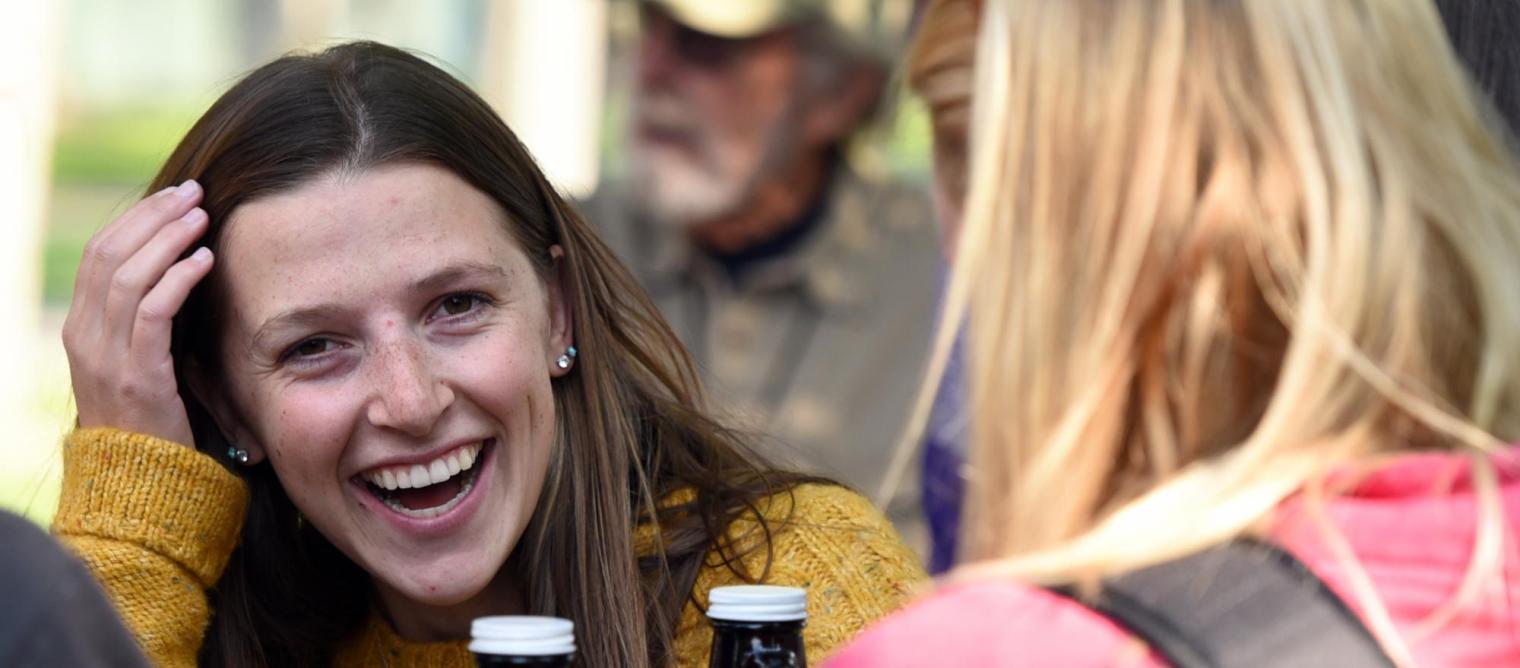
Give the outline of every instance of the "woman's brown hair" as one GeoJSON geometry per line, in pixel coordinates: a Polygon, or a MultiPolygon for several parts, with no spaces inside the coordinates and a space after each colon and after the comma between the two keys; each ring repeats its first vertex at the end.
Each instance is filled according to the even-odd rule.
{"type": "MultiPolygon", "coordinates": [[[[547,480],[533,520],[505,567],[521,572],[531,613],[564,616],[577,624],[580,662],[598,667],[669,664],[677,622],[708,551],[717,548],[728,566],[751,580],[762,573],[742,573],[737,558],[749,550],[766,549],[771,526],[745,539],[725,539],[728,524],[768,496],[803,479],[772,470],[745,447],[742,439],[705,416],[692,362],[644,292],[576,212],[557,194],[521,143],[483,100],[452,76],[406,51],[359,41],[312,54],[285,56],[254,71],[226,92],[190,130],[147,190],[195,178],[203,185],[210,226],[201,244],[216,250],[226,222],[238,206],[327,176],[407,161],[442,166],[490,196],[506,213],[504,226],[546,281],[554,270],[550,246],[564,249],[560,265],[580,355],[574,372],[553,382],[558,432],[547,480]],[[658,548],[636,554],[634,528],[642,522],[659,527],[658,548]]],[[[203,665],[327,665],[340,641],[360,628],[373,605],[368,575],[304,522],[266,463],[236,471],[248,481],[251,499],[240,545],[212,594],[215,612],[200,655],[203,665]]],[[[188,370],[217,378],[225,303],[221,264],[175,318],[173,349],[181,387],[189,387],[188,370]]],[[[197,448],[220,457],[230,446],[200,401],[185,396],[197,448]]]]}

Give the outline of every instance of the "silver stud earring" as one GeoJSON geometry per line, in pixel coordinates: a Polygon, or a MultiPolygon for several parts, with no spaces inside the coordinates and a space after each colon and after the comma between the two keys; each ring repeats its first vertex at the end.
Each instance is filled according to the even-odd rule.
{"type": "Polygon", "coordinates": [[[246,465],[249,461],[250,455],[248,451],[234,446],[229,446],[227,454],[228,458],[233,460],[240,464],[246,465]]]}
{"type": "Polygon", "coordinates": [[[571,366],[573,358],[577,357],[578,351],[574,346],[570,346],[565,353],[560,356],[557,361],[558,368],[563,369],[567,369],[571,366]]]}

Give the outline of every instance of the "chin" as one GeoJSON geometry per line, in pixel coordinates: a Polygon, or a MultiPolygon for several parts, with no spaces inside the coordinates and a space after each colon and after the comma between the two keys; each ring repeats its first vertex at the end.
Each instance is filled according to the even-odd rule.
{"type": "MultiPolygon", "coordinates": [[[[498,571],[466,567],[455,568],[448,564],[448,560],[440,560],[429,564],[422,568],[403,573],[389,573],[383,578],[390,588],[415,603],[432,607],[445,607],[461,604],[481,594],[495,577],[498,571]]],[[[476,564],[482,563],[477,560],[467,560],[476,564]]]]}

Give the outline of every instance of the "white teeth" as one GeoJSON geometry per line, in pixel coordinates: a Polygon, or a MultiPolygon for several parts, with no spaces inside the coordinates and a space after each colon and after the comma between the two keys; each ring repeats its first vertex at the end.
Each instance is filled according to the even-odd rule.
{"type": "Polygon", "coordinates": [[[418,488],[440,483],[472,468],[484,444],[478,442],[457,448],[425,464],[406,465],[375,469],[363,474],[362,478],[384,490],[393,491],[400,489],[418,488]]]}

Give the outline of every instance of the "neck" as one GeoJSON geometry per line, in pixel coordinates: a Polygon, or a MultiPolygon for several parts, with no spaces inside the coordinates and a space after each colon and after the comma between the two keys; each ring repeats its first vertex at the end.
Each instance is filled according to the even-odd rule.
{"type": "Polygon", "coordinates": [[[478,617],[496,615],[518,615],[527,613],[526,595],[515,578],[507,574],[511,567],[504,567],[486,588],[472,598],[453,605],[435,606],[416,602],[384,584],[377,583],[376,587],[384,614],[401,637],[411,642],[436,642],[469,639],[471,622],[478,617]]]}
{"type": "Polygon", "coordinates": [[[763,181],[755,188],[752,196],[732,213],[691,227],[689,234],[694,244],[716,255],[733,255],[778,236],[797,225],[827,179],[826,171],[832,162],[826,152],[807,152],[786,168],[774,171],[778,176],[763,181]]]}

